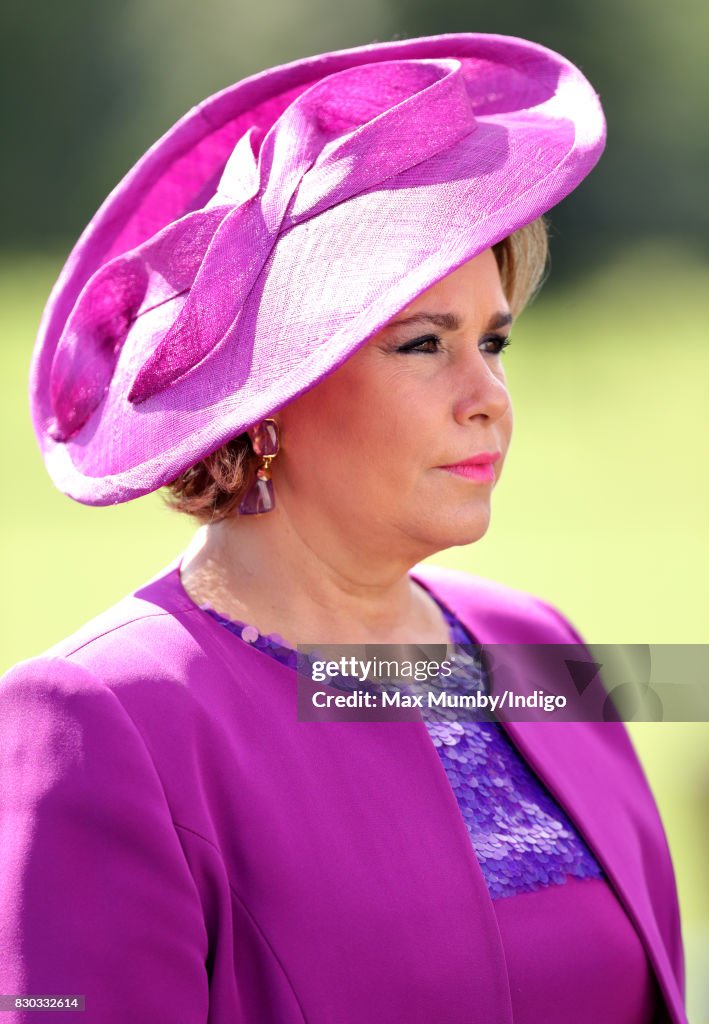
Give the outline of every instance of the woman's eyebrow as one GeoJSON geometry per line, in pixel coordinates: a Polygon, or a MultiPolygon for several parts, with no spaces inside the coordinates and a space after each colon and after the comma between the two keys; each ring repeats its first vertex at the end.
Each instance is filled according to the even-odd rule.
{"type": "Polygon", "coordinates": [[[514,319],[512,315],[509,311],[500,311],[493,315],[489,321],[487,326],[487,330],[496,330],[505,326],[512,324],[514,319]]]}
{"type": "MultiPolygon", "coordinates": [[[[430,323],[444,330],[453,331],[460,329],[462,325],[461,317],[453,313],[441,313],[422,311],[410,316],[396,319],[387,324],[387,328],[398,326],[426,323],[430,323]]],[[[490,319],[485,330],[495,330],[513,323],[513,318],[509,311],[497,311],[490,319]]]]}

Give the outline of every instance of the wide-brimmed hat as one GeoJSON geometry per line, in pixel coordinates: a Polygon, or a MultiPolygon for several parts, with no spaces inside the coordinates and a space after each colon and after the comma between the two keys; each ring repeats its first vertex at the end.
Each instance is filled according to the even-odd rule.
{"type": "Polygon", "coordinates": [[[606,127],[597,94],[579,70],[556,52],[523,39],[485,34],[451,34],[370,45],[304,59],[254,75],[201,102],[154,144],[107,198],[74,247],[47,303],[35,348],[31,373],[32,418],[46,464],[57,487],[83,503],[101,505],[125,501],[154,490],[330,373],[415,297],[462,264],[550,209],[578,185],[602,154],[606,127]]]}

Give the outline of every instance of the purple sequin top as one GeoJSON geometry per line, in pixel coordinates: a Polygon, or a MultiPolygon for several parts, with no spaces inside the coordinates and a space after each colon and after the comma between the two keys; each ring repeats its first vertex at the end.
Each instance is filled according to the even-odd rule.
{"type": "MultiPolygon", "coordinates": [[[[491,721],[458,721],[456,709],[438,709],[425,715],[425,721],[455,795],[491,897],[497,899],[565,883],[570,876],[579,879],[603,877],[600,866],[562,809],[527,765],[498,723],[491,721]]],[[[441,605],[449,627],[455,670],[446,680],[446,688],[473,689],[487,688],[482,661],[475,656],[475,641],[453,613],[441,605]]],[[[298,654],[276,634],[264,636],[253,626],[225,618],[212,609],[205,608],[225,626],[258,649],[295,669],[298,654]]]]}

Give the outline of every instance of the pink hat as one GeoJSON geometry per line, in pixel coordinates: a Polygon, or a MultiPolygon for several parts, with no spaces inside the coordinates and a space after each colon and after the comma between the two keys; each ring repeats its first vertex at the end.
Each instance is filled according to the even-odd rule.
{"type": "Polygon", "coordinates": [[[59,488],[80,502],[99,505],[122,502],[154,490],[330,373],[409,302],[452,270],[550,209],[577,186],[598,160],[606,138],[603,114],[595,91],[576,67],[554,52],[523,39],[485,34],[454,34],[371,45],[305,59],[259,73],[201,102],[153,145],[108,197],[73,249],[46,306],[33,356],[30,384],[33,422],[49,472],[59,488]]]}

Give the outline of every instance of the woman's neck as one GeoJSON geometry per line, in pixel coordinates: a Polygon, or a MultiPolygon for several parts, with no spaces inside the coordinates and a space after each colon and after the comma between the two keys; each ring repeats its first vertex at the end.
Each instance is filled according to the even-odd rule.
{"type": "Polygon", "coordinates": [[[316,547],[313,536],[295,530],[284,515],[276,516],[275,511],[267,517],[238,517],[200,528],[182,559],[181,580],[188,594],[197,604],[207,604],[227,617],[252,624],[262,633],[279,633],[288,643],[403,643],[446,644],[449,631],[441,610],[431,596],[407,575],[412,562],[379,557],[374,553],[329,543],[324,536],[316,547]]]}

